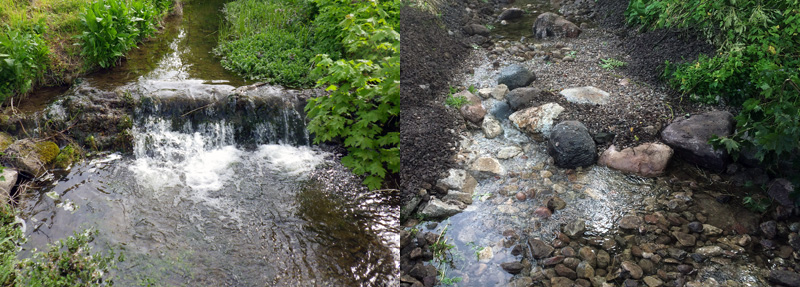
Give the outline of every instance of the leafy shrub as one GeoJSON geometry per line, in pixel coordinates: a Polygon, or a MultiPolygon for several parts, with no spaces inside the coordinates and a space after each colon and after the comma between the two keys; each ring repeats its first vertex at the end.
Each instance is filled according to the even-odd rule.
{"type": "Polygon", "coordinates": [[[220,30],[219,44],[214,53],[222,57],[221,64],[227,69],[253,80],[264,80],[299,87],[311,85],[315,82],[307,77],[313,67],[308,63],[318,52],[312,48],[313,36],[310,27],[306,24],[309,20],[309,7],[305,1],[276,1],[238,0],[226,4],[224,10],[226,22],[220,30]]]}
{"type": "Polygon", "coordinates": [[[693,100],[706,103],[726,102],[743,108],[737,116],[737,131],[732,137],[712,140],[718,146],[723,146],[733,153],[752,147],[758,160],[773,163],[795,151],[800,145],[800,51],[800,0],[768,0],[764,1],[748,0],[713,1],[692,0],[688,1],[670,0],[664,1],[642,0],[632,0],[626,12],[629,23],[642,25],[647,28],[698,28],[718,47],[717,54],[709,56],[701,56],[696,62],[678,65],[668,63],[665,75],[673,85],[693,100]]]}
{"type": "MultiPolygon", "coordinates": [[[[341,39],[347,59],[334,60],[327,54],[317,55],[314,60],[316,64],[314,75],[324,75],[316,84],[326,88],[330,95],[311,99],[305,108],[310,119],[308,129],[316,135],[315,142],[328,141],[341,138],[349,153],[340,161],[357,175],[367,175],[363,183],[372,189],[379,188],[388,171],[394,173],[399,172],[399,138],[398,117],[400,109],[399,84],[400,63],[399,50],[399,35],[395,30],[398,10],[386,10],[375,1],[352,2],[359,5],[359,9],[345,17],[338,25],[346,32],[341,39]]],[[[337,1],[316,0],[317,6],[336,5],[337,1]]],[[[394,9],[399,6],[399,1],[395,0],[389,5],[394,9]]]]}
{"type": "Polygon", "coordinates": [[[48,62],[48,56],[49,51],[42,38],[39,31],[14,30],[6,26],[0,34],[0,80],[0,102],[5,101],[9,97],[15,94],[24,94],[28,92],[36,81],[42,78],[46,66],[48,62]]]}
{"type": "Polygon", "coordinates": [[[91,63],[97,64],[104,68],[115,65],[118,58],[123,56],[125,52],[135,47],[137,42],[155,32],[154,23],[157,19],[155,9],[150,2],[142,0],[132,0],[129,4],[124,0],[99,0],[92,3],[81,16],[81,22],[84,30],[81,34],[76,36],[81,42],[82,49],[81,54],[91,63]]]}

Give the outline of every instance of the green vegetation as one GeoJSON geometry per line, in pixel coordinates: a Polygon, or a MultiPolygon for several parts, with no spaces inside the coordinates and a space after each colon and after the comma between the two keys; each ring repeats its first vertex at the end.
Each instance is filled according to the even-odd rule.
{"type": "Polygon", "coordinates": [[[437,279],[441,285],[447,286],[451,286],[461,281],[462,277],[450,277],[447,275],[448,265],[452,265],[452,261],[451,250],[455,248],[455,245],[448,243],[448,238],[445,236],[450,225],[446,224],[437,238],[437,241],[430,246],[431,251],[434,257],[431,263],[435,266],[438,272],[438,276],[437,279]]]}
{"type": "Polygon", "coordinates": [[[751,195],[743,198],[742,204],[747,208],[755,212],[762,213],[766,212],[771,205],[771,200],[762,196],[756,195],[751,195]]]}
{"type": "Polygon", "coordinates": [[[447,98],[445,99],[445,103],[446,105],[454,108],[459,109],[463,106],[469,104],[471,104],[469,100],[466,97],[462,96],[456,96],[452,94],[449,94],[447,98]]]}
{"type": "MultiPolygon", "coordinates": [[[[608,59],[601,59],[600,67],[601,67],[607,70],[611,70],[616,68],[626,66],[624,65],[628,64],[622,61],[611,58],[606,58],[608,59]]],[[[574,57],[574,54],[569,55],[574,57]]]]}
{"type": "Polygon", "coordinates": [[[664,74],[673,85],[693,100],[704,103],[715,103],[722,102],[742,107],[737,117],[737,133],[728,138],[717,138],[712,142],[734,154],[746,149],[753,149],[757,158],[765,163],[774,164],[794,153],[800,144],[800,43],[800,0],[746,0],[712,1],[692,0],[686,1],[670,0],[664,1],[632,0],[626,12],[629,23],[652,29],[665,28],[698,29],[717,46],[717,52],[713,55],[702,56],[695,62],[677,65],[669,63],[664,74]]]}
{"type": "MultiPolygon", "coordinates": [[[[309,100],[305,109],[310,119],[308,130],[315,134],[315,142],[342,140],[349,153],[340,161],[358,175],[365,175],[364,184],[373,189],[380,187],[388,172],[397,173],[400,167],[399,126],[400,98],[399,94],[400,68],[399,33],[395,32],[399,24],[399,0],[387,1],[380,4],[376,1],[352,2],[345,0],[314,0],[322,14],[339,14],[342,7],[357,8],[337,23],[341,34],[337,37],[345,48],[344,59],[335,60],[326,54],[317,55],[314,60],[315,68],[312,75],[321,76],[316,85],[325,88],[331,94],[309,100]]],[[[319,16],[325,19],[329,16],[319,16]]]]}
{"type": "Polygon", "coordinates": [[[93,253],[90,243],[93,239],[94,232],[89,230],[75,234],[52,245],[45,251],[34,251],[31,259],[17,260],[17,254],[19,247],[25,240],[21,227],[16,223],[13,209],[7,203],[0,203],[0,286],[102,286],[113,285],[113,281],[108,281],[105,277],[111,269],[115,268],[117,260],[122,261],[122,256],[116,257],[113,252],[108,255],[93,253]]]}
{"type": "Polygon", "coordinates": [[[169,10],[173,0],[99,0],[95,2],[79,0],[46,0],[34,1],[0,0],[0,102],[17,95],[24,95],[36,86],[62,84],[65,79],[90,70],[97,65],[108,67],[139,41],[155,32],[155,26],[169,10]]]}

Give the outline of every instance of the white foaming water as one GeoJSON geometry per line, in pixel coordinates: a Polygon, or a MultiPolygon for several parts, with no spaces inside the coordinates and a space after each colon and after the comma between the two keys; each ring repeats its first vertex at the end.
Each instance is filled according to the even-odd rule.
{"type": "Polygon", "coordinates": [[[309,172],[324,161],[324,154],[315,151],[305,146],[296,147],[285,145],[261,145],[255,154],[257,158],[266,160],[267,168],[285,173],[294,176],[300,176],[309,172]]]}

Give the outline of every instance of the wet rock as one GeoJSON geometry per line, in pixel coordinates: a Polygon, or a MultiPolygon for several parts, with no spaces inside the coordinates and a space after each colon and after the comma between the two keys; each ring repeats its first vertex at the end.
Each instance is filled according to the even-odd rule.
{"type": "Polygon", "coordinates": [[[564,277],[554,277],[550,279],[550,283],[552,287],[572,287],[576,284],[575,283],[574,281],[568,278],[564,277]]]}
{"type": "Polygon", "coordinates": [[[593,267],[587,261],[583,261],[578,264],[578,265],[575,272],[579,278],[591,279],[595,276],[595,272],[593,267]]]}
{"type": "Polygon", "coordinates": [[[674,238],[678,241],[678,245],[681,246],[687,247],[691,247],[695,246],[696,241],[696,237],[693,235],[688,234],[683,232],[673,232],[672,234],[674,238]]]}
{"type": "Polygon", "coordinates": [[[465,205],[469,205],[473,203],[472,194],[468,194],[468,193],[451,190],[448,194],[443,197],[442,200],[446,202],[454,201],[462,203],[465,205]]]}
{"type": "Polygon", "coordinates": [[[647,286],[652,287],[658,287],[663,286],[664,283],[661,280],[654,276],[646,276],[643,280],[647,286]]]}
{"type": "Polygon", "coordinates": [[[478,252],[478,257],[479,261],[483,262],[487,262],[491,260],[492,259],[494,254],[491,246],[487,246],[482,249],[482,250],[478,252]]]}
{"type": "Polygon", "coordinates": [[[691,273],[694,269],[691,265],[685,264],[681,264],[677,266],[677,270],[682,274],[686,275],[691,273]]]}
{"type": "Polygon", "coordinates": [[[431,198],[427,205],[419,213],[426,218],[435,219],[448,217],[459,213],[461,210],[457,205],[446,203],[436,198],[431,198]]]}
{"type": "Polygon", "coordinates": [[[670,159],[673,154],[673,150],[669,146],[659,143],[646,143],[635,147],[629,148],[618,151],[616,146],[612,145],[606,150],[603,153],[598,161],[598,165],[602,165],[628,173],[636,174],[645,177],[654,177],[663,174],[670,159]]]}
{"type": "Polygon", "coordinates": [[[571,257],[568,257],[564,259],[563,265],[569,268],[574,270],[578,266],[581,261],[580,259],[571,257]]]}
{"type": "Polygon", "coordinates": [[[497,102],[494,102],[490,107],[486,107],[489,109],[489,113],[497,119],[507,119],[514,111],[511,109],[509,104],[505,101],[501,101],[497,102]]]}
{"type": "Polygon", "coordinates": [[[769,274],[769,281],[775,283],[790,286],[796,287],[800,286],[800,273],[784,270],[771,270],[769,274]]]}
{"type": "Polygon", "coordinates": [[[478,24],[471,24],[469,25],[468,25],[463,28],[464,32],[468,35],[474,35],[489,36],[490,32],[490,31],[486,26],[478,24]]]}
{"type": "Polygon", "coordinates": [[[642,268],[643,272],[643,274],[651,274],[655,273],[655,266],[653,262],[651,260],[642,258],[644,259],[639,260],[638,265],[642,268]]]}
{"type": "Polygon", "coordinates": [[[628,216],[623,216],[620,220],[618,224],[620,228],[624,229],[633,230],[637,230],[642,224],[642,220],[640,217],[633,215],[626,215],[628,216]]]}
{"type": "Polygon", "coordinates": [[[502,165],[498,161],[497,159],[489,157],[484,157],[476,159],[471,166],[470,170],[482,173],[486,173],[493,176],[498,175],[504,175],[505,171],[502,165]]]}
{"type": "Polygon", "coordinates": [[[775,238],[777,234],[777,223],[774,221],[768,221],[760,224],[760,228],[762,232],[766,238],[771,239],[775,238]]]}
{"type": "Polygon", "coordinates": [[[523,151],[520,147],[514,146],[508,146],[500,149],[497,154],[497,158],[502,159],[507,159],[515,157],[522,153],[523,151]]]}
{"type": "Polygon", "coordinates": [[[493,88],[491,92],[491,96],[495,99],[499,100],[503,100],[505,97],[509,92],[509,88],[504,84],[499,84],[493,88]]]}
{"type": "Polygon", "coordinates": [[[611,261],[610,254],[604,250],[599,250],[597,253],[596,260],[597,264],[596,262],[598,268],[604,268],[608,267],[611,261]]]}
{"type": "Polygon", "coordinates": [[[548,103],[540,106],[527,108],[513,113],[509,117],[516,128],[529,134],[534,140],[542,141],[550,137],[553,126],[553,120],[565,109],[556,103],[548,103]]]}
{"type": "Polygon", "coordinates": [[[768,195],[774,200],[783,206],[790,207],[794,206],[794,202],[791,198],[790,195],[794,192],[794,188],[792,184],[789,180],[783,178],[779,178],[774,180],[769,184],[768,195]]]}
{"type": "Polygon", "coordinates": [[[533,32],[536,38],[559,37],[563,37],[574,38],[579,36],[581,32],[581,29],[573,23],[567,20],[562,16],[549,12],[539,14],[533,26],[533,32]]]}
{"type": "Polygon", "coordinates": [[[798,233],[793,232],[788,235],[788,242],[792,248],[794,248],[795,251],[800,251],[800,235],[798,235],[798,233]]]}
{"type": "Polygon", "coordinates": [[[423,252],[422,248],[418,247],[415,247],[411,252],[409,256],[410,259],[415,260],[423,256],[423,252]]]}
{"type": "Polygon", "coordinates": [[[599,89],[592,86],[586,86],[582,87],[570,88],[562,90],[559,94],[565,97],[568,102],[580,104],[584,104],[603,105],[608,103],[610,99],[610,95],[609,93],[599,89]]]}
{"type": "Polygon", "coordinates": [[[537,79],[536,78],[535,74],[526,68],[518,64],[512,64],[502,69],[499,74],[498,80],[498,84],[503,84],[507,86],[509,90],[513,91],[514,89],[527,86],[537,79]]]}
{"type": "Polygon", "coordinates": [[[481,122],[487,113],[483,106],[482,106],[480,98],[474,95],[468,91],[463,91],[454,95],[454,97],[464,97],[471,103],[461,107],[459,111],[464,118],[469,121],[477,124],[481,123],[481,122]]]}
{"type": "Polygon", "coordinates": [[[18,171],[14,169],[9,167],[5,167],[0,175],[4,180],[0,182],[0,204],[4,204],[8,203],[8,199],[10,198],[12,188],[16,185],[18,175],[18,171]]]}
{"type": "Polygon", "coordinates": [[[773,250],[777,248],[777,244],[772,240],[767,239],[763,239],[759,241],[759,242],[764,249],[767,250],[773,250]]]}
{"type": "Polygon", "coordinates": [[[710,236],[717,236],[722,234],[723,230],[715,226],[708,224],[703,224],[703,231],[705,235],[710,236]]]}
{"type": "Polygon", "coordinates": [[[695,253],[705,257],[711,257],[718,256],[722,254],[723,250],[721,247],[717,246],[706,246],[695,249],[695,253]]]}
{"type": "Polygon", "coordinates": [[[697,221],[693,221],[688,224],[688,228],[690,232],[697,233],[702,233],[704,229],[703,226],[703,224],[697,221]]]}
{"type": "Polygon", "coordinates": [[[537,208],[533,211],[535,217],[546,219],[552,216],[552,212],[549,208],[545,206],[542,206],[537,208]]]}
{"type": "Polygon", "coordinates": [[[515,261],[514,262],[510,262],[502,263],[501,266],[505,271],[511,274],[515,275],[520,273],[524,268],[523,264],[521,262],[515,261]]]}
{"type": "Polygon", "coordinates": [[[548,142],[547,150],[549,155],[553,157],[555,165],[562,168],[573,168],[590,166],[595,163],[597,156],[595,143],[589,134],[587,129],[582,123],[575,121],[565,121],[554,126],[548,142]]]}
{"type": "Polygon", "coordinates": [[[517,111],[528,108],[532,107],[535,103],[539,102],[545,92],[535,87],[522,87],[513,90],[507,94],[505,98],[512,110],[517,111]]]}
{"type": "Polygon", "coordinates": [[[590,247],[586,246],[584,246],[580,248],[578,252],[582,260],[588,262],[592,267],[597,266],[597,255],[594,249],[590,247]]]}
{"type": "Polygon", "coordinates": [[[555,256],[544,259],[539,262],[544,266],[551,266],[563,263],[563,262],[566,257],[562,255],[557,255],[559,256],[555,256]]]}
{"type": "Polygon", "coordinates": [[[586,229],[585,226],[585,221],[583,220],[575,220],[563,226],[563,232],[569,236],[569,237],[573,237],[582,236],[586,229]]]}
{"type": "Polygon", "coordinates": [[[503,134],[503,130],[500,122],[490,115],[486,115],[483,120],[481,127],[484,133],[485,137],[491,139],[503,134]]]}
{"type": "Polygon", "coordinates": [[[408,274],[419,280],[424,280],[424,278],[431,276],[435,276],[437,275],[437,271],[435,267],[430,265],[425,265],[421,262],[418,262],[410,271],[408,274]]]}
{"type": "Polygon", "coordinates": [[[525,287],[532,286],[534,281],[531,277],[519,277],[511,282],[508,286],[509,287],[525,287]]]}
{"type": "Polygon", "coordinates": [[[632,261],[623,261],[621,264],[621,268],[626,272],[634,279],[641,279],[643,275],[643,271],[640,266],[635,263],[632,261]]]}
{"type": "Polygon", "coordinates": [[[682,158],[687,161],[712,170],[720,172],[724,170],[726,166],[730,161],[730,157],[725,150],[715,150],[709,141],[713,136],[723,137],[730,135],[733,131],[734,125],[733,116],[729,113],[725,111],[713,111],[702,114],[693,116],[687,119],[683,118],[678,118],[669,125],[662,131],[661,136],[665,143],[675,149],[676,153],[682,158]]]}
{"type": "Polygon", "coordinates": [[[573,257],[577,256],[577,254],[575,250],[571,247],[567,246],[568,247],[564,247],[560,250],[562,255],[568,257],[573,257]]]}
{"type": "Polygon", "coordinates": [[[566,203],[564,200],[557,196],[552,196],[554,197],[549,198],[545,203],[548,208],[553,211],[555,211],[563,209],[566,207],[566,203]]]}
{"type": "Polygon", "coordinates": [[[685,259],[688,253],[685,251],[681,249],[675,248],[668,248],[667,251],[670,257],[677,260],[681,260],[685,259]]]}
{"type": "Polygon", "coordinates": [[[520,18],[524,15],[524,10],[517,8],[511,8],[504,10],[500,15],[499,14],[498,21],[507,20],[514,20],[520,18]]]}
{"type": "Polygon", "coordinates": [[[527,195],[523,192],[518,192],[515,196],[516,199],[520,201],[525,201],[527,199],[527,195]]]}
{"type": "Polygon", "coordinates": [[[577,273],[572,269],[563,264],[558,264],[554,268],[558,276],[565,277],[570,279],[573,280],[577,279],[577,273]]]}
{"type": "MultiPolygon", "coordinates": [[[[32,175],[35,177],[39,176],[45,173],[46,169],[45,167],[46,161],[43,161],[43,156],[38,153],[39,148],[36,143],[29,139],[21,139],[23,140],[18,140],[6,148],[4,158],[14,166],[18,171],[32,175]]],[[[57,145],[55,150],[58,150],[57,145]]]]}
{"type": "Polygon", "coordinates": [[[469,194],[473,194],[474,190],[477,185],[477,180],[469,174],[463,169],[449,169],[447,178],[440,179],[437,183],[437,187],[445,191],[451,190],[455,190],[463,192],[469,194]]]}
{"type": "Polygon", "coordinates": [[[534,259],[538,259],[548,257],[555,249],[543,241],[539,239],[529,239],[528,244],[534,259]]]}

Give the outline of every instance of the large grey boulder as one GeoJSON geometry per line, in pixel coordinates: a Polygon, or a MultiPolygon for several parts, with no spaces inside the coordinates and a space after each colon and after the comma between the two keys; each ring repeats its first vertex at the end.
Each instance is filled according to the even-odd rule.
{"type": "Polygon", "coordinates": [[[512,64],[502,69],[499,75],[498,80],[498,84],[505,84],[508,88],[508,89],[513,91],[514,89],[527,86],[531,83],[536,80],[535,74],[524,67],[518,64],[512,64]]]}
{"type": "Polygon", "coordinates": [[[734,122],[733,115],[725,111],[713,111],[693,116],[687,118],[679,118],[675,120],[662,131],[661,136],[663,141],[668,145],[673,148],[678,156],[686,161],[711,170],[722,172],[730,161],[730,157],[727,152],[721,149],[716,151],[708,141],[714,136],[723,137],[731,135],[734,129],[734,122]]]}
{"type": "Polygon", "coordinates": [[[549,137],[552,129],[554,119],[565,109],[556,103],[548,103],[537,107],[532,107],[513,113],[509,118],[517,129],[525,132],[535,140],[539,141],[543,141],[549,137]]]}
{"type": "Polygon", "coordinates": [[[517,111],[523,109],[533,106],[537,99],[540,99],[543,91],[535,87],[521,87],[523,88],[518,88],[511,91],[506,95],[506,100],[513,111],[517,111]]]}
{"type": "Polygon", "coordinates": [[[596,148],[595,144],[586,127],[581,123],[577,121],[565,121],[556,125],[551,132],[547,148],[548,154],[554,158],[555,165],[562,168],[568,168],[585,167],[594,164],[597,158],[596,148]]]}
{"type": "Polygon", "coordinates": [[[581,32],[581,29],[573,23],[567,20],[562,16],[549,12],[539,14],[533,26],[533,32],[536,38],[559,37],[564,37],[573,38],[578,37],[581,32]]]}
{"type": "Polygon", "coordinates": [[[669,146],[659,143],[646,143],[635,147],[629,148],[618,151],[614,145],[611,146],[603,153],[598,161],[598,165],[606,166],[626,173],[630,173],[645,177],[654,177],[663,174],[674,151],[669,146]]]}

